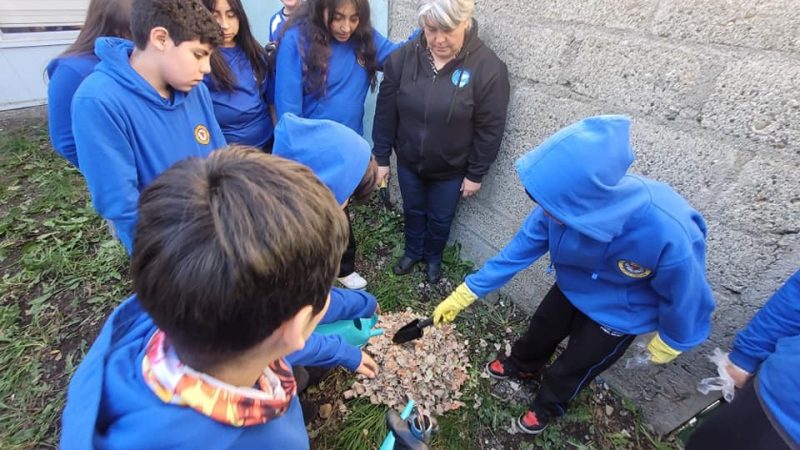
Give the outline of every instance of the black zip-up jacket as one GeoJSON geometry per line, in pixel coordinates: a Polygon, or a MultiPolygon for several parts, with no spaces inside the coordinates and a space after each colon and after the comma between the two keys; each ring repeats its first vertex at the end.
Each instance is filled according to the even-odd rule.
{"type": "Polygon", "coordinates": [[[374,154],[379,165],[388,166],[392,149],[396,152],[399,163],[425,178],[443,180],[463,176],[472,181],[480,183],[496,158],[504,133],[510,89],[507,67],[477,36],[477,25],[474,21],[471,30],[467,32],[464,49],[435,75],[428,58],[424,33],[394,52],[385,63],[373,128],[374,154]]]}

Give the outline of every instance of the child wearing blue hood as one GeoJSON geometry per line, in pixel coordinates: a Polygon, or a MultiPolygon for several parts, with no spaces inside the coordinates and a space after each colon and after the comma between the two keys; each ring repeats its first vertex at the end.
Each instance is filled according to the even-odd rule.
{"type": "Polygon", "coordinates": [[[506,284],[512,277],[548,252],[557,280],[532,316],[528,331],[514,343],[510,355],[497,358],[486,366],[489,375],[498,379],[544,377],[530,408],[516,421],[521,432],[539,434],[554,419],[565,414],[569,404],[587,384],[621,357],[637,335],[657,331],[648,346],[652,363],[663,364],[703,342],[709,336],[713,297],[705,276],[705,246],[706,226],[701,215],[666,184],[626,173],[635,158],[630,143],[630,120],[623,116],[600,116],[584,119],[557,132],[537,148],[518,159],[515,168],[525,190],[537,204],[510,243],[438,305],[433,314],[435,323],[450,322],[471,303],[506,284]],[[545,367],[561,340],[570,337],[566,349],[549,367],[545,367]]]}
{"type": "MultiPolygon", "coordinates": [[[[362,137],[343,125],[329,120],[304,119],[289,113],[282,116],[276,127],[273,154],[301,163],[310,168],[329,188],[343,209],[353,197],[360,201],[368,198],[375,188],[377,176],[377,166],[371,155],[370,146],[362,137]]],[[[289,356],[288,360],[294,365],[308,365],[311,358],[324,361],[320,366],[326,367],[339,364],[351,371],[370,377],[375,376],[378,370],[377,365],[371,357],[356,347],[348,344],[339,336],[313,334],[302,350],[289,356]]],[[[341,320],[370,317],[376,312],[377,302],[373,296],[362,291],[333,288],[328,312],[320,323],[329,323],[341,320]]]]}
{"type": "Polygon", "coordinates": [[[61,55],[49,62],[46,68],[48,79],[48,126],[52,147],[73,166],[79,167],[72,127],[71,105],[74,94],[83,80],[93,71],[99,60],[94,52],[95,40],[101,36],[111,36],[130,38],[130,14],[133,0],[92,0],[87,9],[87,15],[78,37],[61,55]]]}
{"type": "Polygon", "coordinates": [[[136,220],[136,207],[140,192],[158,175],[176,162],[191,156],[207,156],[213,149],[225,146],[225,140],[214,115],[211,99],[201,79],[210,71],[209,56],[222,41],[222,34],[212,15],[199,0],[134,0],[131,21],[132,42],[117,38],[98,38],[95,43],[95,54],[101,59],[94,72],[83,81],[75,94],[72,104],[72,126],[80,169],[86,180],[95,207],[101,216],[112,222],[128,253],[132,250],[136,220]]]}
{"type": "MultiPolygon", "coordinates": [[[[275,107],[278,119],[288,112],[304,118],[333,120],[350,128],[359,135],[363,134],[364,103],[368,89],[376,87],[378,70],[389,55],[401,45],[391,42],[371,26],[369,0],[307,0],[284,26],[277,50],[276,66],[275,107]]],[[[342,260],[339,281],[346,287],[354,289],[366,288],[367,281],[355,271],[356,243],[351,233],[350,243],[342,260]]]]}
{"type": "Polygon", "coordinates": [[[165,171],[142,192],[131,271],[136,294],[121,304],[111,315],[69,383],[60,446],[64,449],[254,449],[308,450],[309,444],[290,364],[285,356],[301,348],[327,310],[331,288],[347,238],[347,222],[329,189],[305,166],[249,148],[237,147],[215,151],[207,158],[186,158],[165,171]]]}
{"type": "Polygon", "coordinates": [[[736,450],[762,449],[779,450],[800,449],[800,362],[800,271],[796,271],[756,314],[747,327],[736,336],[729,357],[730,362],[726,370],[734,380],[738,390],[734,399],[729,405],[725,405],[694,432],[686,446],[687,450],[717,449],[736,450]]]}

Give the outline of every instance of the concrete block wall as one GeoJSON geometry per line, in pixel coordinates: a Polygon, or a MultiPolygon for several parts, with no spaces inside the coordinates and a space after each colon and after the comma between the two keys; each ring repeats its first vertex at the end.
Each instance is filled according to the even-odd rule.
{"type": "MultiPolygon", "coordinates": [[[[709,225],[707,271],[718,304],[713,335],[708,343],[667,366],[633,372],[617,368],[605,377],[618,389],[638,403],[659,432],[669,432],[713,400],[695,393],[696,381],[713,373],[705,357],[716,345],[727,349],[734,335],[773,292],[800,264],[800,20],[800,2],[794,0],[487,0],[475,0],[480,37],[508,64],[512,78],[512,98],[507,129],[500,155],[477,197],[461,204],[452,235],[462,244],[465,256],[480,264],[504,246],[532,207],[513,173],[513,161],[555,131],[587,115],[622,112],[633,118],[633,142],[638,156],[633,171],[669,183],[703,213],[709,225]]],[[[519,275],[505,288],[504,293],[533,310],[553,280],[543,260],[519,275]]],[[[390,36],[395,39],[405,38],[415,26],[415,0],[390,1],[390,36]]]]}

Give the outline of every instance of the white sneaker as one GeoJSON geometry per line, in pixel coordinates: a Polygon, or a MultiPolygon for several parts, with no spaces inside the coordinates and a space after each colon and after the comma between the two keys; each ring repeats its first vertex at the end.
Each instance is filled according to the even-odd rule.
{"type": "Polygon", "coordinates": [[[364,289],[367,285],[367,280],[362,277],[361,275],[356,272],[352,272],[352,273],[345,277],[338,278],[338,281],[345,287],[349,289],[358,290],[364,289]]]}

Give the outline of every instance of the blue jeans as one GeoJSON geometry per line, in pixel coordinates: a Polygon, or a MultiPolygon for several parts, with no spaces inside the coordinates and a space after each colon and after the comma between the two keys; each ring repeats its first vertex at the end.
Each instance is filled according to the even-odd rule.
{"type": "Polygon", "coordinates": [[[463,177],[459,177],[447,180],[436,180],[423,178],[402,165],[398,164],[398,180],[403,202],[405,221],[405,256],[415,260],[423,260],[429,263],[440,263],[449,236],[451,224],[455,214],[457,205],[461,195],[460,191],[463,177]]]}

